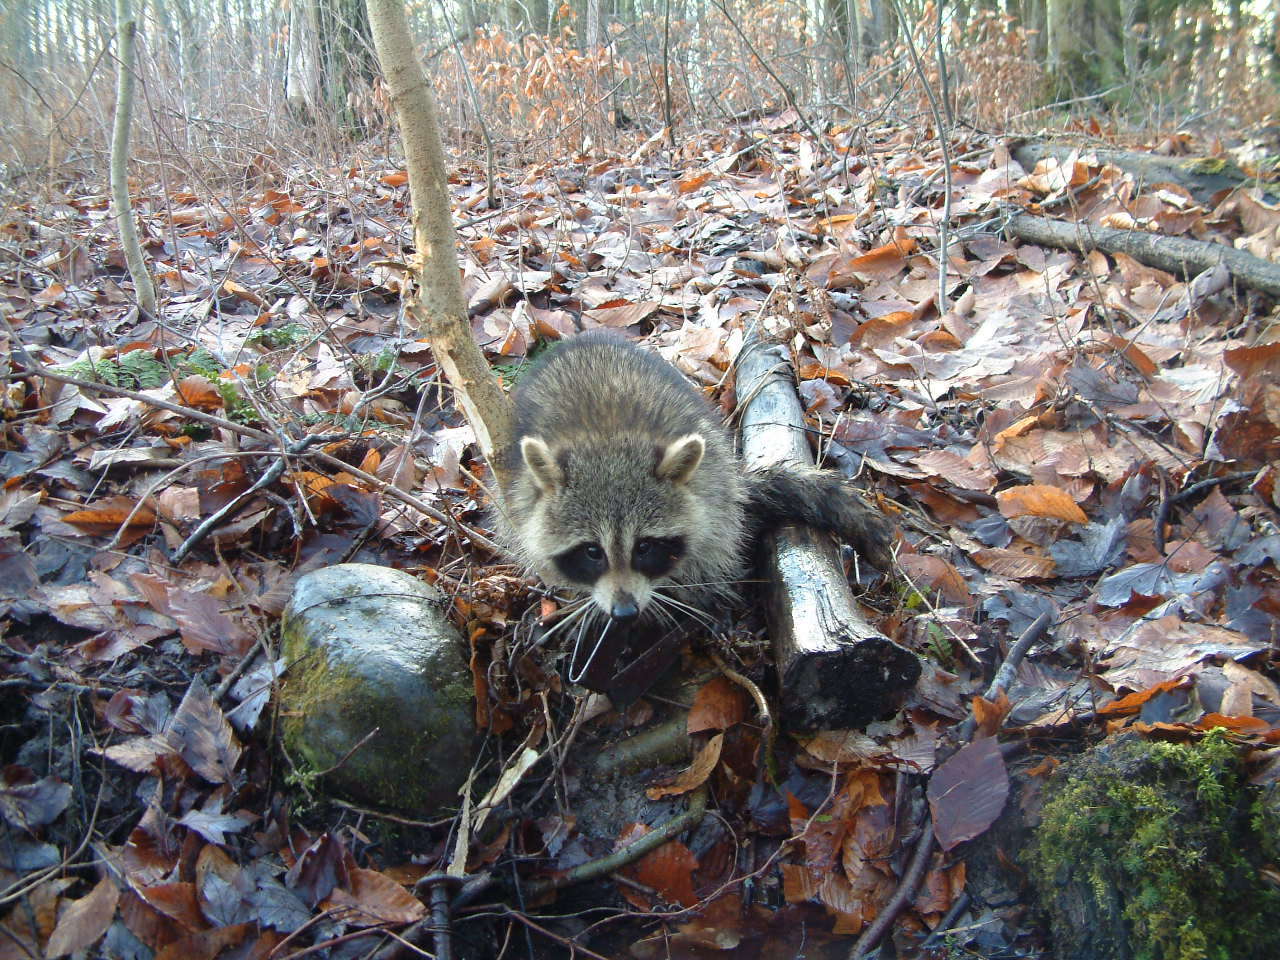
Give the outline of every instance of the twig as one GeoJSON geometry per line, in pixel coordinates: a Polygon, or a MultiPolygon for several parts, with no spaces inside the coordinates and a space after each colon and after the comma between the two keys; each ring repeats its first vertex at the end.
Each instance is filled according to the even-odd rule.
{"type": "Polygon", "coordinates": [[[873,949],[914,895],[916,889],[924,876],[934,848],[935,840],[930,817],[926,812],[921,825],[921,833],[912,857],[895,894],[858,939],[850,955],[855,960],[864,956],[873,949]]]}
{"type": "MultiPolygon", "coordinates": [[[[911,26],[899,0],[890,0],[902,26],[904,40],[911,60],[928,100],[934,120],[943,157],[944,173],[944,208],[939,225],[939,284],[937,309],[940,316],[944,316],[948,308],[946,280],[949,265],[947,232],[950,219],[952,191],[952,176],[949,134],[937,97],[928,81],[921,61],[915,47],[911,26]]],[[[945,71],[945,64],[939,44],[940,68],[945,71]]],[[[941,12],[940,8],[937,12],[940,26],[941,12]]],[[[945,73],[942,80],[945,86],[945,73]]]]}
{"type": "Polygon", "coordinates": [[[755,682],[728,665],[718,653],[712,650],[711,657],[721,671],[726,677],[746,690],[755,702],[763,728],[762,747],[766,770],[773,776],[774,750],[777,733],[772,714],[763,692],[755,682]]]}
{"type": "MultiPolygon", "coordinates": [[[[989,701],[994,700],[1011,686],[1018,667],[1031,647],[1047,632],[1052,622],[1052,615],[1048,612],[1044,612],[1024,630],[1012,647],[984,693],[984,698],[989,701]]],[[[976,717],[971,713],[959,729],[957,739],[962,743],[969,741],[976,729],[976,717]]]]}
{"type": "Polygon", "coordinates": [[[391,933],[380,926],[373,926],[360,929],[329,939],[320,942],[285,955],[281,960],[300,960],[304,957],[332,948],[351,941],[382,933],[391,933]]]}
{"type": "Polygon", "coordinates": [[[89,845],[96,829],[98,817],[107,780],[104,776],[96,796],[93,809],[90,814],[89,822],[79,843],[73,852],[62,857],[59,863],[16,880],[8,886],[0,890],[0,907],[24,897],[50,878],[66,871],[89,845]]]}
{"type": "Polygon", "coordinates": [[[256,656],[266,648],[265,634],[260,635],[252,649],[245,654],[231,671],[220,683],[211,696],[215,703],[221,702],[232,686],[242,675],[256,656]]]}
{"type": "Polygon", "coordinates": [[[958,919],[970,905],[971,898],[966,891],[962,891],[945,915],[920,945],[922,949],[935,945],[944,936],[951,931],[958,919]]]}
{"type": "Polygon", "coordinates": [[[322,777],[332,773],[341,768],[352,755],[380,732],[380,727],[375,727],[360,740],[349,749],[346,752],[336,763],[322,771],[315,774],[316,778],[322,777]]]}
{"type": "Polygon", "coordinates": [[[412,828],[429,829],[436,829],[452,822],[456,818],[452,816],[433,821],[424,821],[403,817],[392,813],[358,805],[335,797],[327,797],[325,802],[351,811],[362,816],[372,817],[412,828]]]}
{"type": "Polygon", "coordinates": [[[1154,517],[1153,538],[1155,552],[1162,557],[1165,552],[1166,542],[1164,530],[1172,505],[1172,501],[1168,491],[1169,483],[1164,470],[1160,469],[1158,473],[1160,497],[1154,517]]]}
{"type": "Polygon", "coordinates": [[[287,456],[299,454],[315,443],[331,439],[321,435],[307,435],[289,443],[284,450],[284,456],[278,457],[266,471],[249,488],[204,519],[179,547],[174,552],[171,562],[176,565],[182,561],[193,548],[197,545],[226,517],[240,508],[240,506],[258,492],[273,483],[282,475],[287,464],[287,456]]]}
{"type": "Polygon", "coordinates": [[[1192,484],[1173,495],[1170,499],[1170,504],[1176,504],[1186,501],[1200,491],[1222,484],[1253,478],[1257,471],[1239,471],[1205,479],[1192,484]]]}
{"type": "Polygon", "coordinates": [[[639,859],[685,830],[698,824],[706,813],[707,791],[705,784],[691,793],[688,807],[685,811],[673,817],[661,826],[614,853],[579,865],[571,869],[529,884],[527,894],[530,899],[536,899],[558,889],[603,877],[639,859]]]}
{"type": "Polygon", "coordinates": [[[829,152],[830,148],[826,140],[818,134],[799,105],[791,89],[778,75],[767,60],[759,53],[721,0],[711,0],[712,4],[720,10],[739,37],[748,51],[780,89],[790,108],[794,111],[807,132],[813,140],[815,148],[825,153],[829,152]]]}
{"type": "Polygon", "coordinates": [[[27,349],[6,318],[0,316],[0,321],[9,335],[12,348],[34,373],[46,379],[113,396],[127,398],[178,414],[205,424],[223,429],[266,443],[271,443],[273,438],[266,432],[188,407],[140,392],[104,383],[83,380],[54,371],[37,360],[27,349]]]}
{"type": "Polygon", "coordinates": [[[556,942],[570,951],[570,957],[578,952],[594,960],[609,960],[609,959],[536,923],[522,913],[508,907],[504,911],[505,915],[525,925],[531,929],[556,942]]]}

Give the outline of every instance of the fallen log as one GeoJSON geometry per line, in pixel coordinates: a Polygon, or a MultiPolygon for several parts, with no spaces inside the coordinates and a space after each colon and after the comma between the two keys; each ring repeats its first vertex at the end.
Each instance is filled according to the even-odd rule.
{"type": "Polygon", "coordinates": [[[1141,187],[1159,183],[1173,183],[1187,190],[1194,199],[1203,204],[1210,204],[1216,194],[1250,183],[1253,179],[1229,161],[1220,158],[1190,157],[1173,158],[1144,153],[1101,148],[1097,149],[1037,141],[1019,143],[1011,148],[1012,157],[1029,173],[1042,158],[1051,157],[1063,163],[1077,150],[1083,155],[1095,156],[1101,162],[1115,166],[1134,177],[1141,187]]]}
{"type": "Polygon", "coordinates": [[[1097,249],[1107,253],[1124,253],[1149,266],[1164,270],[1189,280],[1201,273],[1222,264],[1234,280],[1244,286],[1273,295],[1280,295],[1280,266],[1231,247],[1180,237],[1100,226],[1084,222],[1071,222],[1018,213],[1007,223],[1006,232],[1019,240],[1084,253],[1097,249]]]}
{"type": "MultiPolygon", "coordinates": [[[[853,600],[835,543],[827,535],[790,525],[766,536],[760,546],[760,562],[766,610],[781,693],[781,725],[792,730],[839,729],[862,726],[899,708],[922,671],[917,657],[869,625],[853,600]]],[[[737,360],[737,392],[742,406],[741,425],[743,456],[749,468],[757,469],[786,462],[813,464],[805,433],[804,414],[797,395],[789,358],[782,346],[749,338],[737,360]]]]}

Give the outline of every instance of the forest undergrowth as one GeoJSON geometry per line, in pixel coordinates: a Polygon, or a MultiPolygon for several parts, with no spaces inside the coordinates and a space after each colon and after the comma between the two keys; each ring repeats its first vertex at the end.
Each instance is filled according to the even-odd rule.
{"type": "MultiPolygon", "coordinates": [[[[823,122],[779,106],[672,138],[656,127],[515,147],[511,128],[492,189],[474,140],[450,181],[473,334],[508,387],[540,353],[579,330],[609,327],[660,352],[729,416],[735,407],[733,360],[753,325],[787,345],[817,460],[858,480],[899,532],[892,571],[845,557],[861,608],[875,628],[921,657],[925,672],[900,713],[861,729],[778,736],[752,693],[773,697],[765,625],[750,602],[721,630],[696,633],[678,670],[699,680],[687,722],[696,760],[652,772],[628,799],[638,818],[609,838],[578,828],[596,786],[579,775],[591,749],[650,726],[667,705],[645,698],[620,712],[560,678],[561,649],[517,643],[518,629],[553,616],[561,601],[488,547],[486,471],[427,346],[403,313],[412,233],[405,173],[380,136],[325,165],[264,149],[216,180],[198,163],[149,166],[133,195],[162,307],[153,318],[137,311],[102,182],[69,169],[10,179],[0,222],[0,335],[6,344],[0,520],[0,959],[74,955],[150,958],[364,956],[429,915],[413,887],[464,848],[467,874],[493,878],[493,890],[452,917],[458,955],[847,956],[902,886],[923,822],[936,844],[890,935],[903,956],[950,944],[979,957],[1051,956],[1008,816],[1034,823],[1057,761],[1115,732],[1186,745],[1223,730],[1254,787],[1275,789],[1280,722],[1276,667],[1280,595],[1280,337],[1273,298],[1221,267],[1183,274],[1100,249],[1081,252],[1018,241],[1009,228],[1017,213],[1219,245],[1275,265],[1280,213],[1265,152],[1236,153],[1249,137],[1129,126],[1081,113],[1065,124],[1079,149],[1022,166],[1016,141],[954,126],[948,170],[923,100],[873,120],[823,122]],[[444,590],[475,681],[477,754],[491,780],[532,748],[540,757],[482,832],[452,809],[433,821],[341,800],[278,745],[279,615],[301,573],[349,560],[403,568],[444,590]],[[592,897],[523,894],[646,834],[696,797],[714,813],[626,868],[592,897]],[[1238,182],[1212,192],[1136,174],[1096,151],[1108,143],[1163,156],[1213,156],[1238,182]],[[1015,639],[1041,622],[1040,638],[993,700],[982,697],[1015,639]]],[[[1027,88],[1025,68],[987,56],[970,65],[1011,90],[1027,88]]],[[[499,70],[481,94],[508,98],[512,122],[534,116],[499,70]]],[[[557,128],[569,116],[542,113],[533,124],[557,128]]]]}

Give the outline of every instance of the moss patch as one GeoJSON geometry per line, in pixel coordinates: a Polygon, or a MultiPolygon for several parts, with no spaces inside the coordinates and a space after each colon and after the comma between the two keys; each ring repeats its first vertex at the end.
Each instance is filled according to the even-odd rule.
{"type": "Polygon", "coordinates": [[[1069,764],[1046,805],[1031,855],[1032,873],[1051,918],[1061,956],[1132,957],[1142,960],[1240,960],[1280,957],[1280,926],[1274,922],[1280,895],[1261,884],[1247,854],[1260,848],[1249,814],[1257,809],[1242,782],[1238,750],[1218,731],[1191,745],[1129,740],[1106,744],[1069,764]]]}

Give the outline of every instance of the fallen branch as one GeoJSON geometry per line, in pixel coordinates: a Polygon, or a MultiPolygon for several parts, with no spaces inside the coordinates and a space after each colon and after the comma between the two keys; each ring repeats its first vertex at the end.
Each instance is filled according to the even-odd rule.
{"type": "MultiPolygon", "coordinates": [[[[915,655],[870,626],[853,600],[835,544],[827,535],[789,525],[767,535],[761,545],[761,574],[765,584],[765,604],[781,691],[783,727],[795,730],[859,728],[898,708],[920,674],[920,664],[915,655]]],[[[752,469],[786,463],[812,464],[812,456],[805,436],[804,415],[797,396],[788,356],[781,346],[760,341],[751,335],[738,358],[737,391],[743,406],[741,427],[744,457],[752,469]]]]}
{"type": "Polygon", "coordinates": [[[1109,253],[1124,253],[1149,266],[1158,268],[1190,280],[1198,274],[1222,264],[1239,284],[1280,297],[1280,266],[1231,247],[1179,237],[1099,226],[1087,223],[1062,221],[1026,214],[1018,214],[1011,219],[1006,229],[1009,234],[1023,241],[1086,253],[1096,249],[1109,253]]]}
{"type": "Polygon", "coordinates": [[[1159,183],[1172,183],[1185,189],[1200,203],[1210,203],[1215,194],[1244,185],[1252,179],[1228,162],[1215,158],[1193,157],[1172,158],[1146,153],[1084,147],[1035,141],[1014,145],[1011,150],[1012,156],[1026,171],[1031,171],[1042,158],[1051,157],[1064,162],[1076,151],[1085,156],[1093,156],[1103,163],[1112,165],[1133,176],[1140,188],[1159,183]]]}

